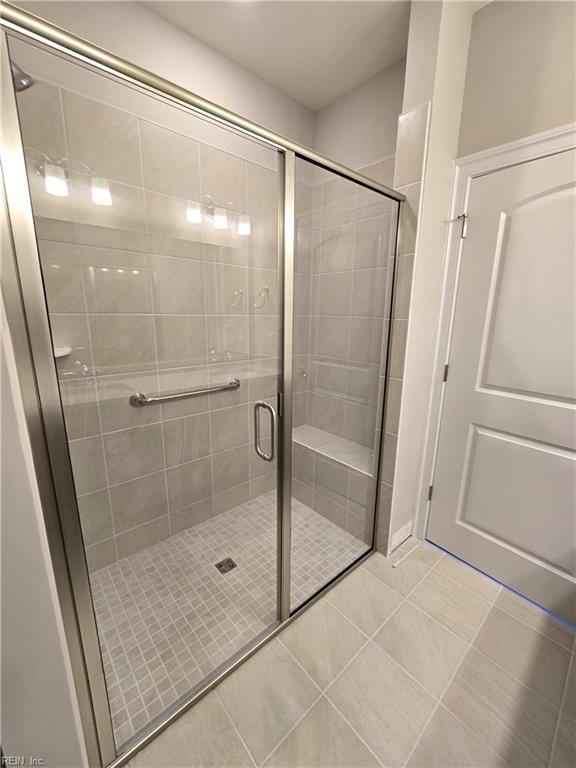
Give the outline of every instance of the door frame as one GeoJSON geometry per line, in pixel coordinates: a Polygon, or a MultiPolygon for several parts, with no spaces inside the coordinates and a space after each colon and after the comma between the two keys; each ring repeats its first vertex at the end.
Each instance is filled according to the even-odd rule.
{"type": "Polygon", "coordinates": [[[461,215],[466,216],[471,184],[474,179],[490,173],[576,148],[576,123],[572,123],[501,145],[455,160],[450,209],[447,224],[446,249],[440,314],[434,356],[433,381],[430,393],[427,427],[424,442],[424,453],[418,506],[415,517],[415,536],[425,540],[429,521],[444,402],[446,366],[449,366],[460,270],[464,241],[462,237],[463,228],[470,222],[461,215]]]}
{"type": "MultiPolygon", "coordinates": [[[[204,99],[6,2],[0,7],[0,34],[3,120],[0,141],[1,177],[6,198],[1,213],[5,216],[12,252],[3,260],[1,276],[10,332],[19,351],[19,382],[23,395],[28,427],[56,581],[89,765],[116,768],[124,763],[325,593],[373,553],[374,540],[366,552],[297,609],[290,611],[292,380],[292,335],[295,216],[295,164],[298,157],[398,202],[396,252],[401,234],[398,225],[404,195],[204,99]],[[10,71],[7,33],[69,58],[156,95],[184,109],[266,143],[279,154],[279,265],[283,306],[281,355],[283,359],[278,392],[279,429],[278,436],[278,623],[230,659],[224,669],[214,673],[182,703],[118,758],[116,753],[81,530],[54,358],[16,103],[10,71]]],[[[377,526],[377,499],[373,527],[377,526]]],[[[380,460],[376,482],[379,487],[380,460]]]]}

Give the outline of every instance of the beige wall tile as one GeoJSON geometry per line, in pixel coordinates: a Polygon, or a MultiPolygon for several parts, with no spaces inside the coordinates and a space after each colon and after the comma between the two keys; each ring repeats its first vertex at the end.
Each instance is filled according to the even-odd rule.
{"type": "Polygon", "coordinates": [[[114,374],[124,372],[149,370],[154,367],[156,356],[155,351],[153,321],[152,317],[114,315],[90,316],[90,330],[94,353],[94,360],[97,373],[101,375],[106,374],[114,374]]]}
{"type": "Polygon", "coordinates": [[[78,506],[83,536],[85,547],[103,540],[111,538],[114,534],[108,491],[107,488],[78,498],[78,506]]]}
{"type": "Polygon", "coordinates": [[[87,546],[85,552],[86,552],[87,566],[89,571],[95,571],[105,567],[113,563],[117,560],[115,539],[108,539],[103,541],[87,546]]]}
{"type": "Polygon", "coordinates": [[[104,434],[104,444],[108,474],[110,484],[122,483],[127,480],[164,469],[164,459],[162,447],[162,431],[159,423],[145,426],[104,434]]]}
{"type": "Polygon", "coordinates": [[[210,424],[212,435],[212,447],[214,452],[219,452],[236,446],[245,445],[250,439],[249,424],[250,410],[247,405],[240,405],[232,408],[222,409],[211,413],[210,418],[210,424]]]}
{"type": "Polygon", "coordinates": [[[231,210],[246,211],[246,164],[240,158],[209,146],[203,143],[200,147],[200,161],[202,185],[201,191],[203,195],[210,195],[217,205],[231,210]]]}
{"type": "Polygon", "coordinates": [[[82,246],[81,251],[81,259],[84,266],[84,281],[88,312],[110,314],[148,314],[152,312],[152,279],[148,256],[134,251],[122,251],[82,246]]]}
{"type": "Polygon", "coordinates": [[[142,186],[142,178],[140,162],[140,145],[137,119],[127,113],[68,91],[62,91],[63,106],[67,137],[69,157],[87,165],[95,175],[109,179],[113,179],[137,186],[142,186]]]}
{"type": "Polygon", "coordinates": [[[386,304],[385,298],[386,292],[387,269],[380,267],[376,269],[355,269],[352,276],[353,284],[351,313],[356,316],[369,317],[383,317],[385,312],[386,304]]]}
{"type": "Polygon", "coordinates": [[[168,517],[166,516],[132,529],[117,536],[117,543],[119,558],[126,557],[159,542],[169,536],[169,532],[168,517]]]}
{"type": "Polygon", "coordinates": [[[216,454],[212,457],[214,477],[214,492],[217,493],[247,481],[249,477],[249,466],[248,451],[252,449],[247,446],[241,446],[216,454]]]}
{"type": "Polygon", "coordinates": [[[64,413],[67,434],[68,440],[99,434],[100,430],[100,422],[95,379],[89,378],[72,379],[60,381],[60,390],[64,413]]]}
{"type": "Polygon", "coordinates": [[[249,295],[248,272],[247,267],[222,264],[207,264],[205,268],[205,282],[206,306],[207,312],[211,314],[245,315],[249,312],[249,295]]]}
{"type": "Polygon", "coordinates": [[[200,201],[199,150],[199,143],[190,138],[158,126],[141,121],[142,158],[145,187],[150,190],[195,201],[200,201]]]}
{"type": "Polygon", "coordinates": [[[161,315],[155,317],[156,340],[158,352],[158,367],[163,368],[186,367],[204,364],[207,360],[207,351],[206,320],[204,316],[184,315],[177,316],[161,315]]]}
{"type": "MultiPolygon", "coordinates": [[[[37,150],[48,156],[52,162],[56,162],[67,155],[64,128],[62,119],[59,88],[36,79],[34,88],[27,89],[16,94],[23,147],[37,150]],[[42,115],[42,119],[38,120],[38,115],[42,115]]],[[[30,156],[35,157],[37,153],[31,152],[30,156]]]]}
{"type": "Polygon", "coordinates": [[[210,418],[208,414],[204,414],[166,421],[162,425],[167,468],[173,466],[195,460],[208,455],[212,452],[210,418]]]}
{"type": "Polygon", "coordinates": [[[39,241],[38,245],[49,312],[71,314],[87,312],[84,297],[84,288],[79,258],[78,246],[67,243],[44,241],[39,241]]]}
{"type": "Polygon", "coordinates": [[[97,436],[68,441],[76,491],[78,495],[86,494],[106,487],[107,483],[106,478],[102,440],[101,436],[97,436]]]}
{"type": "Polygon", "coordinates": [[[50,318],[53,344],[55,348],[69,347],[72,351],[68,356],[57,358],[56,365],[59,378],[91,375],[94,370],[94,364],[92,348],[86,317],[81,315],[58,315],[52,314],[50,318]]]}
{"type": "Polygon", "coordinates": [[[156,408],[147,408],[135,407],[130,404],[130,396],[135,393],[154,394],[159,391],[158,375],[155,370],[143,373],[133,374],[126,373],[112,376],[101,376],[97,378],[98,401],[102,422],[102,428],[105,433],[125,428],[156,422],[160,420],[160,410],[156,408]]]}
{"type": "Polygon", "coordinates": [[[210,458],[203,458],[168,469],[167,473],[168,491],[170,508],[172,512],[184,508],[209,497],[213,494],[212,481],[212,467],[210,458]]]}
{"type": "Polygon", "coordinates": [[[251,215],[272,220],[277,222],[278,216],[278,186],[279,180],[278,173],[274,170],[259,166],[253,163],[247,162],[246,167],[247,201],[247,210],[251,215]]]}
{"type": "Polygon", "coordinates": [[[139,478],[110,488],[111,503],[116,533],[120,533],[168,514],[168,510],[165,475],[162,471],[158,473],[139,478]]]}

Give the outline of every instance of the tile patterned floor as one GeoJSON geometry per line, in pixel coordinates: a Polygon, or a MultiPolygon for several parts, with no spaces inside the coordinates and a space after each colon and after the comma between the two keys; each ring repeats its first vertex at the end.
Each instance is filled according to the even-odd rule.
{"type": "MultiPolygon", "coordinates": [[[[93,594],[116,741],[120,747],[182,697],[245,645],[276,621],[276,494],[264,495],[91,574],[93,594]],[[229,556],[238,566],[224,575],[214,565],[229,556]]],[[[293,559],[292,602],[298,605],[365,551],[366,545],[295,499],[293,503],[293,559]]]]}
{"type": "Polygon", "coordinates": [[[576,666],[574,633],[539,609],[430,545],[419,545],[397,563],[376,553],[131,760],[129,768],[255,766],[349,768],[372,766],[423,768],[573,768],[576,764],[576,666]]]}

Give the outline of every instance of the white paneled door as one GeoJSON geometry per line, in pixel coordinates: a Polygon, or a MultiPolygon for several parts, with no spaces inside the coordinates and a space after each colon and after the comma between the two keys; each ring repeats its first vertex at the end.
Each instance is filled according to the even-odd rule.
{"type": "Polygon", "coordinates": [[[472,178],[469,185],[467,236],[462,246],[445,393],[427,538],[567,620],[576,623],[576,193],[576,150],[568,150],[472,178]]]}

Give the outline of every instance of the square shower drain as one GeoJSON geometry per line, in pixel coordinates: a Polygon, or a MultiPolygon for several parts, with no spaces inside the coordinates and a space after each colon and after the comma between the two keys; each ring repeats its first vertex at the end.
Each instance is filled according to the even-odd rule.
{"type": "Polygon", "coordinates": [[[228,572],[237,567],[237,564],[229,557],[215,564],[215,566],[220,572],[224,574],[228,572]]]}

